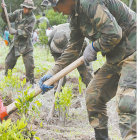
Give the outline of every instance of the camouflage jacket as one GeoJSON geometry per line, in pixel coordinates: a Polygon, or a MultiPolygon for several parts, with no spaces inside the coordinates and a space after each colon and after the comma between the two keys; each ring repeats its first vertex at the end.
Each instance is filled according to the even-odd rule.
{"type": "Polygon", "coordinates": [[[54,74],[78,58],[78,55],[81,49],[81,47],[85,37],[89,39],[94,42],[93,44],[96,51],[101,51],[103,55],[106,55],[108,63],[115,64],[119,62],[126,57],[132,54],[136,49],[136,42],[132,40],[131,39],[132,36],[136,36],[136,32],[134,28],[136,25],[136,13],[134,12],[130,9],[123,3],[119,0],[77,0],[77,2],[74,10],[71,16],[71,20],[70,24],[71,32],[70,37],[69,46],[64,52],[61,57],[56,63],[54,67],[50,72],[54,74]]]}
{"type": "MultiPolygon", "coordinates": [[[[66,24],[60,24],[54,27],[50,34],[48,36],[48,44],[51,51],[51,53],[60,53],[61,54],[64,50],[64,48],[65,50],[67,46],[66,45],[68,44],[65,44],[57,46],[55,45],[57,47],[53,47],[55,46],[50,44],[54,41],[54,38],[55,34],[59,31],[64,31],[67,39],[69,40],[70,36],[70,32],[69,23],[64,23],[66,24]]],[[[61,34],[60,37],[62,37],[61,34]]]]}
{"type": "MultiPolygon", "coordinates": [[[[21,54],[25,54],[30,51],[33,51],[33,47],[31,39],[32,35],[33,28],[35,24],[35,20],[36,20],[34,15],[32,11],[30,14],[26,15],[23,14],[23,10],[22,9],[18,9],[20,10],[17,10],[12,13],[8,14],[10,22],[14,22],[15,24],[15,29],[17,30],[17,34],[14,37],[13,43],[11,47],[11,49],[14,45],[15,52],[15,56],[20,56],[21,54]]],[[[5,14],[3,13],[2,12],[2,17],[5,22],[6,22],[5,14]]]]}
{"type": "MultiPolygon", "coordinates": [[[[59,54],[57,53],[62,54],[67,47],[68,47],[67,44],[67,42],[66,44],[63,38],[62,40],[62,36],[60,34],[59,39],[64,41],[63,42],[63,44],[61,43],[57,45],[55,43],[55,47],[53,44],[50,43],[54,42],[54,37],[57,32],[61,33],[59,32],[64,31],[65,33],[65,35],[68,41],[70,38],[70,32],[69,23],[63,23],[65,24],[60,24],[54,27],[54,28],[50,34],[48,36],[48,44],[50,48],[52,54],[56,54],[54,53],[59,54]]],[[[89,44],[89,41],[86,37],[85,39],[81,49],[81,54],[82,56],[84,49],[85,51],[85,47],[89,44]]]]}

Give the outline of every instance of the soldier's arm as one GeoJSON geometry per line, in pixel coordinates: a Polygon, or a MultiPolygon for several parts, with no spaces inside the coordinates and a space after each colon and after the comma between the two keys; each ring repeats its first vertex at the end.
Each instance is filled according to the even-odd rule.
{"type": "Polygon", "coordinates": [[[105,6],[98,4],[94,8],[91,4],[91,6],[89,6],[89,8],[86,12],[87,15],[91,21],[91,22],[97,31],[98,32],[100,33],[100,37],[93,43],[93,45],[97,51],[100,51],[104,53],[110,52],[120,41],[122,37],[122,30],[120,26],[118,24],[116,20],[105,6]],[[94,12],[94,16],[93,14],[94,12]]]}
{"type": "Polygon", "coordinates": [[[51,42],[54,36],[55,32],[57,32],[57,29],[55,29],[49,34],[48,39],[48,44],[50,48],[50,46],[51,42]]]}
{"type": "MultiPolygon", "coordinates": [[[[10,13],[8,14],[9,20],[10,22],[14,22],[16,19],[18,15],[19,11],[20,10],[17,10],[12,13],[10,13]]],[[[1,16],[5,23],[6,22],[7,23],[6,17],[4,11],[4,10],[3,8],[1,15],[1,16]]]]}
{"type": "Polygon", "coordinates": [[[65,49],[61,56],[56,62],[54,67],[53,68],[50,72],[50,73],[55,74],[71,63],[78,58],[81,51],[82,46],[84,39],[84,37],[79,28],[72,26],[72,23],[71,25],[71,30],[69,44],[67,48],[68,49],[65,49]]]}
{"type": "Polygon", "coordinates": [[[17,32],[18,36],[20,36],[26,38],[31,37],[33,29],[35,25],[35,21],[36,21],[35,17],[30,17],[27,22],[27,23],[20,26],[18,26],[17,32]]]}

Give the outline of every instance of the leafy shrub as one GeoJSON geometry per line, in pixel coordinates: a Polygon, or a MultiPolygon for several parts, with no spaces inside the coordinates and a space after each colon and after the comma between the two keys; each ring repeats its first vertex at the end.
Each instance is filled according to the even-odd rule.
{"type": "Polygon", "coordinates": [[[38,100],[34,100],[33,102],[33,98],[35,94],[35,92],[33,89],[31,92],[30,87],[31,86],[26,86],[28,87],[24,90],[20,91],[21,95],[17,97],[19,98],[16,99],[16,103],[15,104],[18,109],[18,113],[20,117],[22,114],[26,116],[26,120],[27,122],[29,121],[31,122],[36,116],[37,118],[37,114],[39,115],[40,112],[39,109],[42,105],[38,100]]]}
{"type": "Polygon", "coordinates": [[[65,110],[65,109],[70,107],[72,98],[72,87],[70,87],[64,86],[66,87],[62,87],[62,92],[58,93],[57,91],[55,94],[56,101],[55,104],[56,109],[58,109],[62,108],[64,112],[65,110]]]}
{"type": "Polygon", "coordinates": [[[3,92],[4,88],[8,87],[11,88],[16,88],[16,89],[20,88],[20,80],[18,76],[12,74],[12,70],[9,69],[8,71],[8,75],[3,78],[5,79],[2,79],[1,83],[0,81],[0,90],[2,90],[3,92]]]}
{"type": "Polygon", "coordinates": [[[17,96],[19,97],[15,100],[17,101],[16,106],[18,109],[21,115],[22,114],[27,114],[30,103],[31,102],[33,101],[33,97],[35,93],[35,91],[30,92],[30,94],[28,94],[30,87],[29,85],[25,90],[21,90],[21,92],[20,90],[21,96],[17,96]]]}
{"type": "Polygon", "coordinates": [[[3,140],[30,140],[31,137],[35,135],[35,132],[33,131],[29,131],[27,127],[26,117],[24,115],[21,119],[16,121],[16,123],[12,122],[11,119],[9,119],[5,121],[5,120],[1,123],[0,124],[0,139],[3,140]]]}
{"type": "Polygon", "coordinates": [[[48,42],[48,36],[47,38],[46,33],[47,23],[45,21],[39,24],[39,41],[41,45],[45,45],[46,46],[48,42]]]}
{"type": "MultiPolygon", "coordinates": [[[[32,123],[31,122],[36,116],[37,118],[37,112],[39,117],[40,110],[39,112],[39,106],[40,108],[42,104],[37,100],[32,101],[34,100],[33,99],[35,92],[36,91],[32,90],[31,85],[26,85],[26,79],[25,79],[22,81],[20,81],[19,77],[16,75],[12,74],[12,72],[10,69],[7,76],[3,78],[0,82],[0,91],[2,91],[2,97],[7,100],[7,98],[11,100],[12,97],[9,97],[9,93],[10,91],[13,97],[14,94],[16,102],[15,104],[18,110],[17,114],[18,114],[19,117],[23,117],[21,119],[16,121],[17,122],[11,122],[11,120],[3,121],[1,125],[0,123],[0,139],[5,140],[17,140],[15,139],[22,140],[28,140],[35,135],[35,132],[32,131],[32,128],[28,129],[28,123],[32,123]],[[17,97],[18,95],[18,99],[17,97]]],[[[34,138],[38,139],[40,138],[36,137],[34,138]]],[[[7,101],[6,102],[7,104],[7,101]]]]}
{"type": "Polygon", "coordinates": [[[51,26],[65,23],[67,22],[67,16],[66,15],[62,15],[62,13],[53,12],[55,11],[53,9],[49,9],[48,12],[46,9],[46,17],[47,17],[49,21],[51,26]]]}

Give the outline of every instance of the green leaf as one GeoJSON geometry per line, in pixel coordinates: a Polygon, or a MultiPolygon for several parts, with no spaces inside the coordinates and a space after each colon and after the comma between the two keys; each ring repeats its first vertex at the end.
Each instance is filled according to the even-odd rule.
{"type": "Polygon", "coordinates": [[[41,121],[40,126],[42,129],[43,125],[43,122],[41,121]]]}
{"type": "Polygon", "coordinates": [[[40,140],[40,138],[39,137],[35,137],[36,140],[40,140]]]}

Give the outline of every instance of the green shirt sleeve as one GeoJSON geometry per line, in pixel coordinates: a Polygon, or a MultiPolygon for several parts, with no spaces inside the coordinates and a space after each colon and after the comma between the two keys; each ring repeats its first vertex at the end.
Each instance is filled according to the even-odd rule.
{"type": "Polygon", "coordinates": [[[97,51],[101,51],[102,53],[106,53],[111,51],[120,41],[122,37],[122,30],[120,26],[118,24],[116,20],[106,7],[103,5],[97,4],[96,6],[92,4],[91,3],[88,7],[88,10],[85,10],[86,14],[89,18],[91,23],[98,33],[99,32],[100,32],[100,36],[93,44],[95,48],[97,51]]]}
{"type": "MultiPolygon", "coordinates": [[[[10,23],[11,22],[15,22],[16,17],[17,18],[19,10],[14,11],[13,13],[9,13],[8,15],[10,23]]],[[[6,17],[4,12],[4,8],[2,11],[1,17],[2,15],[2,19],[5,20],[3,21],[7,23],[6,17]]]]}
{"type": "Polygon", "coordinates": [[[70,27],[71,31],[70,36],[70,38],[67,49],[65,49],[65,50],[62,54],[60,58],[56,61],[55,65],[51,71],[49,71],[53,74],[55,74],[71,63],[76,60],[79,56],[80,52],[81,52],[83,43],[84,41],[84,37],[80,29],[77,25],[77,23],[75,23],[75,19],[72,18],[71,20],[70,27]]]}
{"type": "Polygon", "coordinates": [[[17,30],[18,32],[18,36],[21,36],[25,38],[30,37],[31,37],[32,33],[35,23],[35,18],[32,16],[31,18],[30,16],[26,23],[22,25],[22,23],[20,27],[19,25],[17,30]]]}

